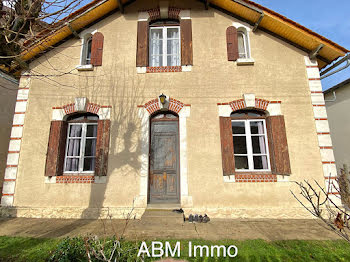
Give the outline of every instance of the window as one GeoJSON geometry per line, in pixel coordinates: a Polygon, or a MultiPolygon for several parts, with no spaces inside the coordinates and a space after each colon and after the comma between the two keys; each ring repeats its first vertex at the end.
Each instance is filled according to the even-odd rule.
{"type": "Polygon", "coordinates": [[[238,111],[231,114],[231,121],[234,150],[235,170],[238,171],[270,171],[269,154],[267,139],[265,118],[264,113],[259,111],[238,111]]]}
{"type": "Polygon", "coordinates": [[[180,26],[170,25],[164,25],[164,22],[160,27],[159,23],[155,23],[150,27],[149,48],[149,67],[172,66],[181,66],[180,56],[181,52],[180,43],[180,26]]]}
{"type": "Polygon", "coordinates": [[[83,47],[82,60],[82,65],[90,65],[91,63],[91,53],[92,41],[92,37],[91,35],[84,39],[83,47]]]}
{"type": "Polygon", "coordinates": [[[239,58],[241,58],[245,59],[250,58],[249,49],[248,41],[247,37],[247,33],[244,31],[239,31],[237,32],[238,40],[238,52],[239,58]]]}
{"type": "Polygon", "coordinates": [[[79,173],[84,172],[94,172],[95,168],[96,149],[97,135],[97,124],[98,116],[90,113],[84,114],[78,114],[70,116],[67,120],[68,124],[68,129],[65,156],[64,172],[74,173],[75,172],[79,173]]]}

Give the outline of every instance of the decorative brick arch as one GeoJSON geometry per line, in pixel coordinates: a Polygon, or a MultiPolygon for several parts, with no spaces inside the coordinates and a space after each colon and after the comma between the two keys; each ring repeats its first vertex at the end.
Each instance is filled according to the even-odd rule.
{"type": "Polygon", "coordinates": [[[173,112],[177,114],[185,107],[183,106],[189,106],[176,99],[169,97],[168,98],[167,96],[165,105],[162,105],[159,100],[159,98],[156,98],[149,101],[143,105],[137,106],[140,107],[144,107],[150,115],[154,113],[159,110],[166,108],[168,110],[173,112]]]}
{"type": "Polygon", "coordinates": [[[244,94],[242,99],[233,100],[233,101],[226,103],[218,103],[219,109],[219,115],[222,116],[229,116],[232,112],[243,109],[248,108],[253,108],[261,110],[266,111],[271,115],[281,115],[281,109],[280,107],[281,101],[271,101],[264,99],[256,98],[254,94],[244,94]]]}
{"type": "MultiPolygon", "coordinates": [[[[149,21],[153,21],[159,19],[161,19],[161,16],[160,7],[159,7],[143,11],[146,12],[147,12],[149,16],[149,21]]],[[[172,7],[168,7],[168,18],[171,19],[175,19],[180,20],[180,13],[182,9],[180,8],[172,7]]]]}
{"type": "MultiPolygon", "coordinates": [[[[280,101],[270,101],[263,99],[255,98],[255,104],[254,108],[259,109],[266,111],[267,108],[270,103],[276,103],[280,101]]],[[[247,108],[246,103],[244,99],[237,99],[239,100],[235,100],[228,103],[234,112],[235,111],[242,109],[247,108]]]]}
{"type": "Polygon", "coordinates": [[[92,113],[98,115],[101,120],[104,119],[110,119],[110,112],[111,106],[105,106],[93,103],[88,102],[86,98],[76,98],[74,103],[64,105],[60,107],[53,107],[53,115],[52,119],[55,120],[63,120],[65,116],[66,116],[73,113],[80,112],[85,112],[92,113]]]}

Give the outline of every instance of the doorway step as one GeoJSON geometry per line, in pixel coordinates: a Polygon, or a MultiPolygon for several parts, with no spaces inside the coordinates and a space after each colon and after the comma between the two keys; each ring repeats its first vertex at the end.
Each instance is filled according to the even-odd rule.
{"type": "MultiPolygon", "coordinates": [[[[165,224],[181,224],[184,222],[183,219],[183,213],[178,213],[171,211],[174,209],[167,209],[163,208],[159,209],[150,208],[148,207],[144,213],[141,218],[141,223],[145,223],[150,224],[148,223],[155,224],[160,224],[158,223],[165,224]]],[[[178,208],[177,206],[176,209],[178,208]]]]}

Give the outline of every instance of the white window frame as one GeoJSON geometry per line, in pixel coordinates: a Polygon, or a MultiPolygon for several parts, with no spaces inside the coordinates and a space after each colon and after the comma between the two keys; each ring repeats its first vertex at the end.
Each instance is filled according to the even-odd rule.
{"type": "Polygon", "coordinates": [[[181,31],[180,26],[150,26],[149,33],[149,66],[153,67],[155,67],[150,65],[151,59],[151,40],[152,42],[151,35],[152,35],[151,32],[153,30],[160,29],[164,30],[162,32],[163,39],[162,37],[163,45],[163,55],[162,53],[163,59],[163,65],[161,66],[168,66],[167,63],[167,56],[168,58],[167,49],[167,40],[168,42],[167,31],[169,29],[174,29],[174,28],[178,29],[179,35],[179,40],[178,38],[179,44],[179,55],[178,53],[179,59],[179,64],[176,66],[181,66],[181,31]]]}
{"type": "Polygon", "coordinates": [[[246,138],[247,154],[234,154],[234,158],[236,156],[247,156],[248,158],[248,169],[235,169],[236,172],[270,172],[271,170],[270,159],[268,143],[267,132],[266,123],[265,119],[231,119],[231,122],[244,122],[245,124],[245,134],[233,134],[232,132],[232,136],[246,136],[246,138]],[[262,121],[263,123],[264,130],[264,134],[266,149],[266,154],[259,154],[253,153],[252,141],[251,137],[256,135],[259,136],[256,134],[251,135],[250,122],[255,122],[257,121],[262,121]],[[266,155],[267,159],[268,169],[254,169],[254,165],[253,156],[258,156],[260,155],[266,155]]]}
{"type": "MultiPolygon", "coordinates": [[[[86,138],[87,126],[90,125],[98,125],[98,123],[69,123],[68,126],[66,141],[65,157],[64,164],[64,173],[67,174],[67,173],[72,174],[72,173],[76,174],[83,173],[87,173],[91,174],[95,172],[94,170],[90,171],[83,171],[84,165],[85,152],[86,138]],[[76,157],[71,157],[67,156],[68,147],[69,143],[69,136],[70,126],[74,126],[72,125],[82,125],[82,133],[81,137],[78,137],[81,139],[80,143],[79,164],[79,170],[77,171],[70,171],[66,170],[66,164],[67,158],[78,158],[76,157]]],[[[88,139],[90,139],[95,138],[97,141],[97,136],[95,137],[88,137],[88,139]]],[[[95,165],[96,163],[96,152],[95,154],[95,165]]]]}
{"type": "Polygon", "coordinates": [[[244,30],[238,30],[238,35],[242,35],[243,37],[243,42],[245,53],[244,52],[245,57],[240,57],[241,53],[239,53],[239,59],[249,59],[250,57],[250,51],[248,37],[247,32],[244,30]]]}

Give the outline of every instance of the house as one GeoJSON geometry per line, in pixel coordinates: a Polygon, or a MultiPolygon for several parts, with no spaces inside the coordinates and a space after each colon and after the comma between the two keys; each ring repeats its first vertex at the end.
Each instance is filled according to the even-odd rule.
{"type": "Polygon", "coordinates": [[[350,105],[350,78],[324,91],[324,95],[329,122],[331,136],[332,138],[333,148],[336,162],[337,170],[343,167],[344,164],[350,165],[350,142],[348,138],[349,137],[350,123],[350,117],[348,114],[348,109],[350,105]]]}
{"type": "Polygon", "coordinates": [[[21,73],[20,92],[16,105],[16,113],[21,113],[21,118],[14,118],[8,159],[1,202],[3,215],[26,217],[87,218],[105,217],[107,213],[119,219],[132,210],[138,219],[148,207],[182,207],[186,213],[207,213],[210,217],[245,218],[304,218],[310,216],[291,195],[290,190],[298,190],[293,181],[314,180],[325,185],[329,177],[336,178],[336,170],[319,74],[319,70],[346,54],[348,50],[287,18],[248,0],[168,1],[134,1],[96,0],[68,17],[65,24],[46,38],[33,43],[21,58],[29,64],[29,70],[21,73]]]}
{"type": "Polygon", "coordinates": [[[2,189],[6,164],[11,131],[12,125],[12,120],[14,116],[15,107],[18,88],[18,81],[4,72],[0,70],[0,188],[2,193],[2,189]]]}

